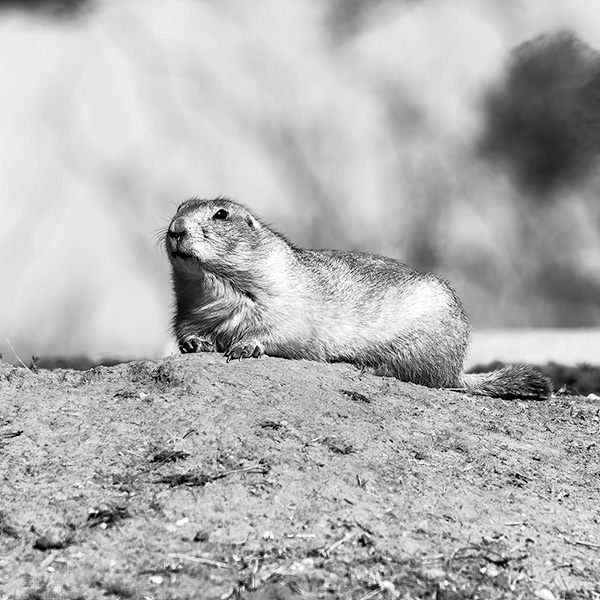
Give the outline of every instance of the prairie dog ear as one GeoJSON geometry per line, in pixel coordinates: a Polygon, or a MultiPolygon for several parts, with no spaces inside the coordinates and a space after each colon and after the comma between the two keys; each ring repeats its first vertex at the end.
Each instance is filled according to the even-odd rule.
{"type": "Polygon", "coordinates": [[[260,228],[260,224],[252,215],[248,214],[246,217],[246,221],[248,225],[251,229],[258,229],[260,228]]]}

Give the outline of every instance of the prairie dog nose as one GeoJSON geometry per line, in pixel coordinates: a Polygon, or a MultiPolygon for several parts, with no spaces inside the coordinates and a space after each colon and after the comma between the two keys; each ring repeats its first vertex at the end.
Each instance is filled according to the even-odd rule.
{"type": "Polygon", "coordinates": [[[168,236],[174,239],[178,239],[182,237],[187,233],[187,229],[185,221],[183,217],[178,217],[172,221],[169,227],[168,232],[168,236]]]}

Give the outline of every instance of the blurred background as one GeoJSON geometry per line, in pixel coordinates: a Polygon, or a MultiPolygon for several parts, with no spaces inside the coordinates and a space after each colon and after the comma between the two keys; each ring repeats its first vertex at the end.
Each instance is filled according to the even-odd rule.
{"type": "Polygon", "coordinates": [[[169,222],[177,204],[187,197],[226,195],[243,202],[301,246],[364,250],[399,258],[417,268],[435,271],[450,280],[462,298],[476,331],[471,361],[522,360],[600,361],[600,3],[596,0],[534,0],[500,3],[494,0],[43,0],[20,2],[0,1],[0,349],[5,361],[55,356],[124,359],[162,356],[173,350],[170,333],[171,293],[167,258],[153,235],[169,222]]]}

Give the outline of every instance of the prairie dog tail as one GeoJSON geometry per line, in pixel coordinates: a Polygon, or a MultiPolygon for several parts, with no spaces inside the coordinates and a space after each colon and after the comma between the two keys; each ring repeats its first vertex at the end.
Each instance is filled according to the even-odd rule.
{"type": "Polygon", "coordinates": [[[464,391],[486,396],[509,399],[547,400],[552,395],[552,386],[549,379],[532,366],[518,364],[509,365],[491,372],[484,373],[462,374],[461,379],[461,386],[464,391]]]}

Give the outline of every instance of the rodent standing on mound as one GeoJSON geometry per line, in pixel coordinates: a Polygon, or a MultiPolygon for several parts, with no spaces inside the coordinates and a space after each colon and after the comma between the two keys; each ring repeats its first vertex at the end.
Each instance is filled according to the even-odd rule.
{"type": "Polygon", "coordinates": [[[181,352],[222,351],[228,359],[258,357],[265,353],[271,356],[327,362],[347,362],[377,374],[436,388],[451,388],[492,397],[546,399],[551,393],[550,381],[531,366],[513,365],[485,374],[463,374],[463,365],[470,334],[467,316],[457,296],[447,282],[433,274],[419,272],[396,260],[383,256],[332,250],[305,250],[297,247],[254,216],[242,205],[219,197],[214,200],[191,199],[180,205],[166,233],[166,247],[171,264],[176,307],[174,330],[181,352]]]}

